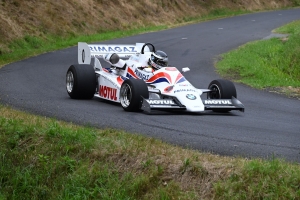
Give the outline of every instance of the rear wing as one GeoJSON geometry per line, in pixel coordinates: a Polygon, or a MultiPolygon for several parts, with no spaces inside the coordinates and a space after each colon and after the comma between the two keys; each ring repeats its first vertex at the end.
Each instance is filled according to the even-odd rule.
{"type": "MultiPolygon", "coordinates": [[[[113,53],[117,53],[120,57],[121,58],[128,58],[132,55],[136,54],[141,53],[142,48],[145,43],[137,43],[134,45],[126,45],[106,44],[89,44],[82,42],[78,42],[78,63],[81,64],[91,64],[91,59],[94,58],[102,58],[107,54],[113,53]]],[[[149,47],[145,46],[145,51],[149,51],[149,47]]]]}

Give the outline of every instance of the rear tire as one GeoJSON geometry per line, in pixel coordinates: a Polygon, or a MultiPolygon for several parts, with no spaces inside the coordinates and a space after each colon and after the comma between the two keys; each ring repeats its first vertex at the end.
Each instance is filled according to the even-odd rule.
{"type": "Polygon", "coordinates": [[[123,83],[120,90],[120,99],[121,105],[125,111],[127,111],[131,112],[140,110],[140,109],[142,105],[143,98],[147,99],[149,98],[149,94],[147,85],[143,80],[137,79],[128,79],[123,82],[123,83]]]}
{"type": "Polygon", "coordinates": [[[69,95],[72,99],[89,99],[93,98],[94,95],[96,90],[96,75],[93,66],[89,65],[81,64],[75,64],[70,66],[67,72],[66,77],[66,88],[69,95]]]}

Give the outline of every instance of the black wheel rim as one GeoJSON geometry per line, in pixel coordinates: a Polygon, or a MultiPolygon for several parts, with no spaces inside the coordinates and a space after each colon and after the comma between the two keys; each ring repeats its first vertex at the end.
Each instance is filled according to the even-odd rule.
{"type": "Polygon", "coordinates": [[[214,84],[213,84],[208,88],[212,91],[208,94],[208,98],[211,99],[220,99],[221,97],[221,95],[220,90],[218,86],[214,84]]]}

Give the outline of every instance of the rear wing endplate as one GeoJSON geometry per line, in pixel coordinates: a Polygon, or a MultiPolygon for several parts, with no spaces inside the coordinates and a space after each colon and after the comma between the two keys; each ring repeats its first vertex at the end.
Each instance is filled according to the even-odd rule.
{"type": "MultiPolygon", "coordinates": [[[[107,54],[113,53],[117,53],[118,54],[120,58],[128,58],[132,55],[136,54],[141,53],[142,48],[145,43],[137,43],[134,45],[127,45],[107,44],[89,44],[82,42],[78,42],[78,63],[81,64],[91,64],[91,59],[94,58],[102,58],[107,54]]],[[[145,51],[150,51],[148,47],[146,45],[145,47],[145,51]]]]}

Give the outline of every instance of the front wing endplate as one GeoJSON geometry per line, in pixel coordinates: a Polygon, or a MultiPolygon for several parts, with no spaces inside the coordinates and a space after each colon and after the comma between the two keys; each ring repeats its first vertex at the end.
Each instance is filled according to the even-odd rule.
{"type": "Polygon", "coordinates": [[[238,110],[242,112],[244,112],[245,108],[243,104],[237,99],[234,97],[231,98],[233,99],[207,99],[203,100],[203,103],[205,107],[205,110],[216,110],[220,111],[225,110],[238,110]]]}

